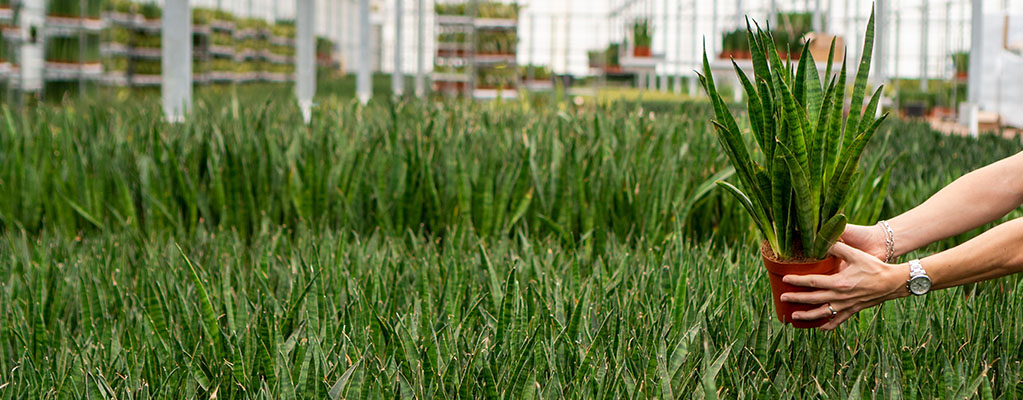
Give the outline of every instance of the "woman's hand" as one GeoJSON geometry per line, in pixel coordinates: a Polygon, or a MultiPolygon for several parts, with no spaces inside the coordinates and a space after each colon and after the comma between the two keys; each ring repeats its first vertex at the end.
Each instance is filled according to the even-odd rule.
{"type": "Polygon", "coordinates": [[[846,244],[852,247],[860,250],[883,261],[886,257],[886,245],[884,228],[879,224],[871,226],[867,226],[848,224],[845,229],[841,237],[842,241],[846,244]]]}
{"type": "Polygon", "coordinates": [[[841,259],[839,272],[833,275],[786,275],[782,280],[789,284],[820,289],[812,292],[789,292],[782,295],[781,300],[786,302],[812,304],[823,304],[814,310],[793,313],[793,318],[800,320],[813,320],[823,318],[833,318],[830,322],[822,326],[821,330],[832,330],[857,312],[888,300],[908,295],[906,284],[909,274],[908,264],[892,265],[883,262],[873,255],[839,242],[830,249],[829,253],[841,259]],[[838,313],[833,317],[829,305],[838,313]]]}

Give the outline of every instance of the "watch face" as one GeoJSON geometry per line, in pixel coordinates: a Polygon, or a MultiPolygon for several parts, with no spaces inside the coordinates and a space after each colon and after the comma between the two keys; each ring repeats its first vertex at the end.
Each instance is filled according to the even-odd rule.
{"type": "Polygon", "coordinates": [[[926,293],[930,290],[931,286],[931,281],[928,277],[924,276],[919,276],[912,279],[909,284],[909,288],[912,293],[917,295],[921,295],[926,293]]]}

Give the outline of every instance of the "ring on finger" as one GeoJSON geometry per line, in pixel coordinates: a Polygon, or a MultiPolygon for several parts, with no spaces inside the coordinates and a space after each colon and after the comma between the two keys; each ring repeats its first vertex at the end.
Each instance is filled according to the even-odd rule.
{"type": "Polygon", "coordinates": [[[837,314],[836,310],[834,309],[830,303],[829,304],[828,302],[827,307],[831,314],[831,317],[834,318],[837,314]]]}

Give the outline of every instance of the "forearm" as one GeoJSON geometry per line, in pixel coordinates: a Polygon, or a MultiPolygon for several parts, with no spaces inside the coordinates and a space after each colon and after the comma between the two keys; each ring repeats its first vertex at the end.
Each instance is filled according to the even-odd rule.
{"type": "Polygon", "coordinates": [[[1004,216],[1023,202],[1023,153],[1019,153],[961,177],[938,192],[922,204],[909,211],[889,220],[896,242],[895,250],[897,255],[905,254],[935,241],[954,236],[996,220],[1004,216]]]}
{"type": "Polygon", "coordinates": [[[1019,218],[1000,225],[958,246],[922,259],[922,264],[932,280],[934,289],[948,288],[969,283],[988,280],[1023,271],[1023,218],[1019,218]]]}

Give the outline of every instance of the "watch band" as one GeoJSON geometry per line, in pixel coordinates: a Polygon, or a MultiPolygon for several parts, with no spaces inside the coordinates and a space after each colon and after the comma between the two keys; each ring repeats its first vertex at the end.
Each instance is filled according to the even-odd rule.
{"type": "Polygon", "coordinates": [[[914,277],[921,276],[925,276],[926,274],[919,259],[909,260],[910,272],[910,280],[914,277]]]}

